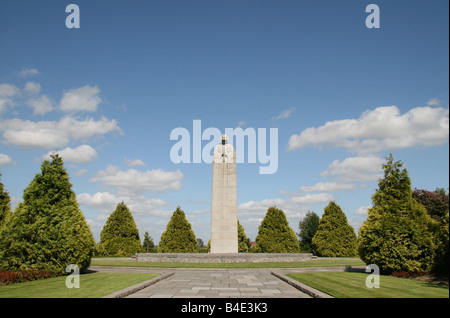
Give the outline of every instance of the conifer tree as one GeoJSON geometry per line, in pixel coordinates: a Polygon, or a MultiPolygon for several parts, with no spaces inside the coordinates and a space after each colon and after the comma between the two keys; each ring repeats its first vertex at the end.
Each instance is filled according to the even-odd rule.
{"type": "Polygon", "coordinates": [[[256,242],[256,252],[261,253],[296,253],[300,251],[300,246],[295,233],[290,226],[283,211],[274,207],[270,207],[259,227],[258,234],[255,240],[256,242]]]}
{"type": "Polygon", "coordinates": [[[123,256],[127,257],[132,255],[141,251],[140,239],[138,230],[132,215],[125,203],[123,201],[118,204],[116,208],[109,217],[100,235],[100,242],[98,248],[100,254],[114,256],[123,256]]]}
{"type": "Polygon", "coordinates": [[[1,181],[1,172],[0,175],[0,231],[7,220],[12,214],[10,206],[10,198],[8,192],[4,189],[4,185],[1,181]]]}
{"type": "Polygon", "coordinates": [[[178,206],[172,216],[166,228],[166,231],[162,235],[160,239],[158,250],[161,253],[193,253],[197,252],[197,242],[195,234],[191,227],[191,225],[186,218],[184,211],[178,206]]]}
{"type": "Polygon", "coordinates": [[[248,252],[249,244],[249,240],[246,235],[243,226],[238,222],[238,252],[241,253],[246,253],[248,252]]]}
{"type": "Polygon", "coordinates": [[[412,198],[411,182],[407,170],[402,168],[404,164],[399,161],[394,162],[392,153],[383,166],[385,176],[378,181],[379,188],[372,197],[373,207],[368,210],[368,218],[362,225],[359,231],[358,248],[360,258],[368,264],[377,264],[382,272],[388,274],[398,271],[425,271],[429,269],[432,263],[434,251],[433,238],[430,229],[432,222],[424,207],[412,198]]]}
{"type": "Polygon", "coordinates": [[[72,190],[68,174],[64,168],[62,158],[57,155],[51,155],[52,161],[45,160],[41,166],[41,173],[38,173],[25,190],[23,196],[23,203],[20,203],[0,234],[0,267],[4,269],[17,270],[36,269],[64,273],[67,265],[72,264],[78,265],[81,269],[85,269],[89,266],[94,246],[94,238],[77,203],[75,194],[72,190]]]}
{"type": "Polygon", "coordinates": [[[354,230],[348,223],[346,216],[339,206],[334,202],[330,202],[328,206],[324,208],[324,213],[321,218],[316,232],[312,240],[312,245],[313,253],[318,256],[331,257],[340,257],[353,256],[356,254],[357,242],[357,238],[354,230]]]}

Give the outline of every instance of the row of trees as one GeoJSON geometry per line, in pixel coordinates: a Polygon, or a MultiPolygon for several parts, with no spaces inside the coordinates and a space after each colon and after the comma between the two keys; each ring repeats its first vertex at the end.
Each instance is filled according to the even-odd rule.
{"type": "Polygon", "coordinates": [[[406,271],[410,272],[427,271],[432,270],[437,273],[449,275],[449,194],[443,189],[437,189],[433,192],[417,189],[412,191],[410,178],[401,161],[394,162],[392,154],[383,166],[385,176],[378,181],[378,188],[372,197],[373,207],[368,210],[368,217],[359,230],[358,240],[352,228],[348,224],[345,215],[333,201],[326,207],[321,219],[313,212],[308,212],[303,220],[299,224],[300,231],[299,236],[303,251],[310,251],[319,256],[349,256],[357,254],[368,264],[377,264],[382,272],[387,273],[406,271]]]}
{"type": "MultiPolygon", "coordinates": [[[[299,226],[299,240],[289,225],[284,212],[276,207],[269,208],[259,227],[254,252],[277,253],[290,253],[311,250],[315,255],[336,257],[359,255],[368,264],[377,264],[384,273],[399,271],[425,271],[432,270],[448,273],[449,263],[449,220],[448,195],[443,189],[432,192],[421,190],[412,191],[408,172],[400,161],[395,163],[391,155],[383,166],[385,176],[378,181],[379,188],[372,197],[373,207],[369,209],[367,219],[360,228],[358,238],[340,207],[334,202],[330,202],[320,219],[314,212],[309,212],[299,226]]],[[[130,256],[137,252],[146,251],[154,245],[147,231],[144,240],[144,249],[140,242],[139,233],[131,213],[124,202],[119,203],[108,219],[100,235],[100,242],[95,246],[93,236],[78,205],[62,160],[58,155],[53,155],[51,161],[44,161],[40,171],[24,191],[23,202],[11,213],[9,197],[0,181],[0,269],[42,269],[63,273],[67,264],[78,264],[82,269],[87,268],[94,252],[103,255],[130,256]]],[[[197,251],[198,241],[183,211],[178,206],[160,239],[158,252],[192,253],[197,251]]],[[[249,241],[242,226],[238,223],[239,252],[249,252],[249,241]]]]}

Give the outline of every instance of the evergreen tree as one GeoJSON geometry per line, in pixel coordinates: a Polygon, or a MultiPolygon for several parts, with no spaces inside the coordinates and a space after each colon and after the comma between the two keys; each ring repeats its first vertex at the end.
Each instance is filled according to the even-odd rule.
{"type": "Polygon", "coordinates": [[[314,212],[308,211],[303,220],[299,222],[299,228],[300,232],[297,234],[300,242],[302,252],[312,252],[312,240],[314,236],[317,231],[320,219],[318,215],[314,212]]]}
{"type": "Polygon", "coordinates": [[[4,186],[1,181],[1,172],[0,175],[0,231],[7,220],[12,214],[10,206],[10,198],[8,192],[4,190],[4,186]]]}
{"type": "Polygon", "coordinates": [[[258,234],[255,240],[256,242],[256,252],[263,253],[296,253],[300,251],[300,246],[295,233],[290,226],[283,211],[274,207],[270,207],[259,227],[258,234]]]}
{"type": "Polygon", "coordinates": [[[100,253],[104,255],[117,256],[125,256],[127,257],[139,252],[141,249],[139,233],[132,215],[125,203],[122,201],[117,206],[115,210],[109,217],[100,235],[100,243],[98,248],[100,253]]]}
{"type": "Polygon", "coordinates": [[[166,231],[162,235],[159,244],[158,252],[162,253],[193,253],[197,252],[197,242],[195,234],[191,227],[191,225],[186,218],[184,211],[178,206],[172,216],[166,228],[166,231]]]}
{"type": "Polygon", "coordinates": [[[14,270],[24,270],[28,269],[43,270],[64,273],[67,265],[76,263],[81,269],[85,269],[89,266],[94,246],[94,238],[77,203],[75,194],[72,190],[68,174],[64,168],[62,158],[57,155],[51,155],[52,161],[45,160],[41,166],[41,173],[38,173],[25,190],[23,196],[23,203],[20,203],[0,234],[0,268],[14,270]]]}
{"type": "Polygon", "coordinates": [[[152,249],[154,248],[154,243],[152,238],[149,234],[147,230],[144,235],[143,248],[143,250],[147,253],[152,249]]]}
{"type": "Polygon", "coordinates": [[[402,168],[404,164],[399,161],[394,162],[392,153],[383,166],[385,176],[378,181],[379,188],[372,197],[373,207],[368,210],[368,218],[362,225],[359,231],[359,238],[358,249],[361,259],[368,264],[377,264],[382,272],[388,274],[398,271],[425,271],[429,269],[432,263],[434,253],[433,236],[430,230],[432,221],[425,208],[412,197],[411,182],[407,170],[402,168]]]}
{"type": "Polygon", "coordinates": [[[433,261],[433,267],[432,269],[435,273],[449,277],[449,262],[450,258],[449,240],[449,212],[447,209],[446,216],[442,217],[435,232],[436,242],[436,250],[435,257],[433,261]]]}
{"type": "Polygon", "coordinates": [[[241,253],[247,253],[249,248],[249,240],[246,236],[243,226],[238,222],[238,252],[241,253]]]}
{"type": "Polygon", "coordinates": [[[319,223],[317,231],[312,240],[312,245],[314,254],[327,257],[347,257],[356,255],[357,239],[354,229],[349,225],[346,216],[339,206],[334,202],[330,202],[328,206],[324,208],[324,213],[319,223]]]}

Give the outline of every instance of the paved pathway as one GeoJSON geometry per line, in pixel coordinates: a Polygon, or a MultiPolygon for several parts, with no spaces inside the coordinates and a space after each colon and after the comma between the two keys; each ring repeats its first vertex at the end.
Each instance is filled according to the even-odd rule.
{"type": "Polygon", "coordinates": [[[292,283],[299,288],[295,288],[284,280],[293,281],[282,274],[297,272],[325,272],[348,271],[364,271],[364,266],[355,266],[351,269],[342,267],[292,268],[266,269],[169,269],[137,267],[123,267],[93,266],[88,269],[103,272],[127,272],[158,273],[162,275],[159,281],[150,285],[144,282],[147,287],[139,287],[137,292],[134,288],[131,294],[127,292],[129,298],[237,298],[241,297],[248,298],[308,298],[313,294],[317,297],[325,297],[329,296],[298,282],[292,283]],[[308,294],[302,291],[306,290],[308,294]]]}
{"type": "Polygon", "coordinates": [[[89,269],[104,272],[143,272],[166,274],[172,272],[173,275],[147,287],[127,296],[129,298],[236,298],[240,297],[251,298],[262,298],[266,297],[275,298],[309,298],[310,296],[271,274],[271,269],[165,269],[143,268],[125,268],[101,266],[94,266],[89,269]]]}
{"type": "Polygon", "coordinates": [[[229,269],[225,270],[190,270],[176,271],[174,275],[128,296],[128,298],[207,298],[216,297],[225,298],[229,297],[234,298],[241,297],[250,298],[255,297],[259,298],[264,297],[286,297],[305,298],[309,296],[274,276],[267,270],[244,270],[229,269]]]}

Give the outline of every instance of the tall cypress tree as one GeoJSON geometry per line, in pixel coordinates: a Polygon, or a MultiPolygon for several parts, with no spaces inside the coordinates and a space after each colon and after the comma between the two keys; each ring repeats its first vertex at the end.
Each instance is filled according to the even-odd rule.
{"type": "Polygon", "coordinates": [[[249,244],[249,240],[246,235],[243,226],[238,222],[238,252],[241,253],[246,253],[248,252],[249,244]]]}
{"type": "Polygon", "coordinates": [[[296,253],[300,251],[300,246],[295,233],[290,226],[283,211],[274,207],[270,207],[259,227],[258,234],[255,240],[256,242],[256,252],[263,253],[296,253]]]}
{"type": "Polygon", "coordinates": [[[191,227],[191,225],[186,218],[184,211],[178,206],[172,216],[166,228],[166,230],[161,236],[158,249],[159,253],[193,253],[197,252],[197,242],[195,234],[191,227]]]}
{"type": "Polygon", "coordinates": [[[94,245],[94,238],[77,203],[75,194],[72,190],[68,174],[64,168],[62,158],[57,155],[51,155],[52,161],[45,160],[41,166],[41,173],[38,173],[25,190],[23,196],[23,203],[20,203],[0,234],[0,268],[14,270],[37,269],[64,273],[67,265],[76,264],[82,269],[89,267],[94,245]]]}
{"type": "Polygon", "coordinates": [[[400,161],[394,162],[392,153],[383,166],[385,176],[378,181],[379,188],[372,197],[373,207],[368,210],[368,218],[362,225],[359,231],[359,237],[358,250],[362,260],[369,264],[377,264],[382,272],[387,274],[397,271],[422,271],[430,269],[434,255],[433,237],[430,229],[432,221],[425,208],[412,197],[411,182],[407,170],[402,168],[404,164],[400,161]]]}
{"type": "Polygon", "coordinates": [[[140,239],[138,230],[132,215],[125,203],[123,201],[118,204],[116,208],[109,217],[100,235],[100,242],[98,248],[100,254],[114,256],[130,256],[141,251],[140,239]]]}
{"type": "Polygon", "coordinates": [[[328,206],[324,209],[324,213],[321,218],[316,232],[312,240],[313,253],[319,256],[332,257],[340,257],[353,256],[356,254],[357,238],[353,228],[348,223],[346,216],[339,206],[334,202],[330,202],[328,206]]]}
{"type": "Polygon", "coordinates": [[[8,192],[4,189],[4,185],[1,181],[1,172],[0,174],[0,231],[5,223],[6,223],[7,219],[11,216],[10,199],[8,192]]]}

